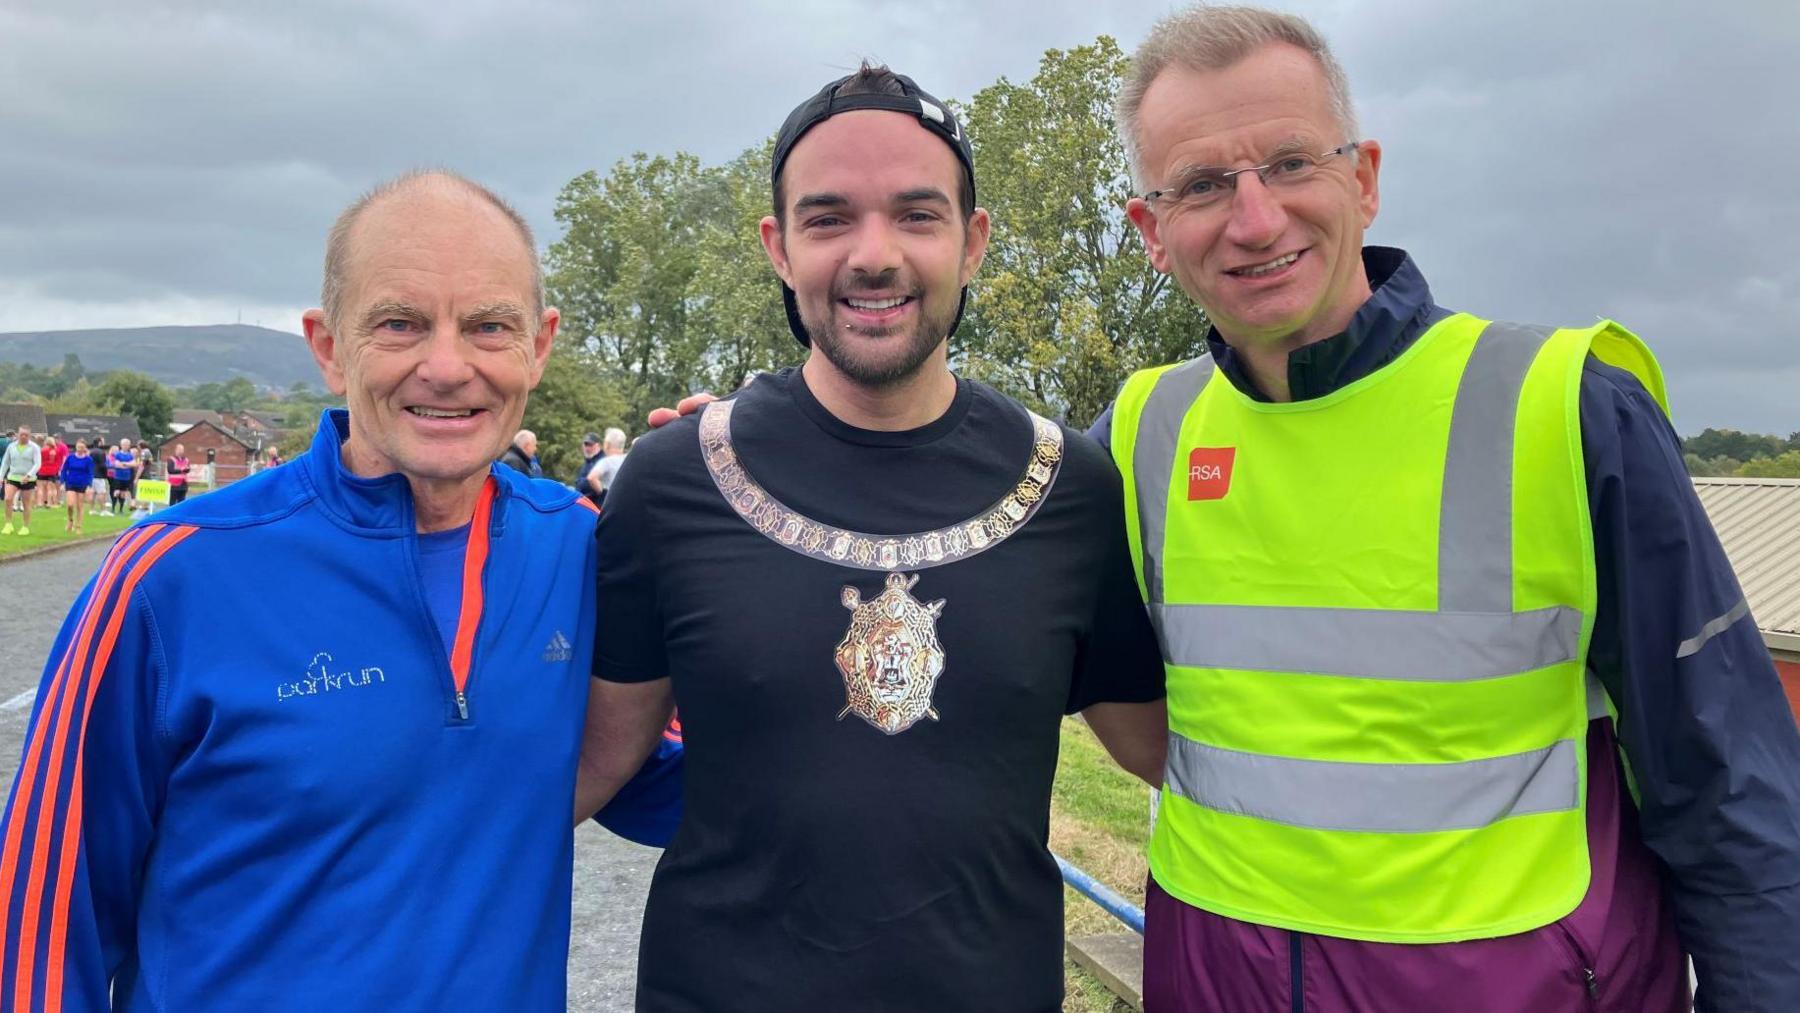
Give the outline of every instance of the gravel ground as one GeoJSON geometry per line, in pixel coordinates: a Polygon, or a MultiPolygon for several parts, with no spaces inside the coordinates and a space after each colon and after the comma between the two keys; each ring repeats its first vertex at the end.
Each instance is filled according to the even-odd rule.
{"type": "MultiPolygon", "coordinates": [[[[569,1010],[590,1013],[631,1009],[638,935],[645,892],[660,851],[631,844],[590,823],[577,832],[569,986],[569,1010]]],[[[101,544],[0,565],[0,790],[9,790],[22,750],[23,735],[44,662],[65,613],[87,579],[98,567],[108,545],[101,544]]]]}

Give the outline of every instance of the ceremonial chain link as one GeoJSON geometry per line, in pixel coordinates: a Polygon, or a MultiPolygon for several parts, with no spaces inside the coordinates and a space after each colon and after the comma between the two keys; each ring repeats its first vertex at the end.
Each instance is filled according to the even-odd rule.
{"type": "Polygon", "coordinates": [[[717,488],[737,513],[756,530],[789,549],[831,563],[877,571],[916,570],[964,559],[1000,543],[1024,526],[1045,499],[1060,469],[1064,451],[1062,430],[1058,425],[1029,412],[1035,436],[1030,457],[1020,482],[996,503],[968,520],[926,532],[904,535],[875,535],[826,525],[783,505],[750,476],[737,457],[731,440],[730,421],[734,400],[713,401],[704,408],[699,433],[704,459],[717,488]]]}

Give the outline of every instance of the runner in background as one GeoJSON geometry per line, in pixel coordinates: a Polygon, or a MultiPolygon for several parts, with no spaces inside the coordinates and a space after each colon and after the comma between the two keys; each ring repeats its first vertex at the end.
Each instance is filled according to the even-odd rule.
{"type": "Polygon", "coordinates": [[[62,461],[58,477],[63,489],[67,516],[65,530],[79,535],[82,531],[82,523],[85,517],[97,466],[84,440],[77,440],[75,446],[62,461]]]}
{"type": "Polygon", "coordinates": [[[31,439],[31,432],[28,426],[19,426],[15,440],[9,443],[0,459],[0,475],[4,480],[5,505],[4,510],[4,527],[0,527],[0,534],[9,535],[14,533],[12,518],[15,498],[24,515],[18,533],[22,535],[29,534],[30,517],[42,451],[31,439]]]}
{"type": "Polygon", "coordinates": [[[135,460],[129,439],[121,439],[108,454],[107,467],[109,490],[109,505],[106,515],[127,513],[131,488],[135,472],[135,460]]]}
{"type": "Polygon", "coordinates": [[[54,507],[60,494],[57,478],[61,463],[68,453],[68,446],[54,435],[47,435],[41,449],[41,461],[38,473],[37,494],[37,505],[42,508],[54,507]]]}

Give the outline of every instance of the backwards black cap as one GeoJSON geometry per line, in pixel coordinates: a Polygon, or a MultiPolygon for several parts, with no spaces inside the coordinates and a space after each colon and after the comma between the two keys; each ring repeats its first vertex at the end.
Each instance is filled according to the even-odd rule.
{"type": "MultiPolygon", "coordinates": [[[[974,191],[972,148],[949,107],[921,89],[907,76],[895,73],[890,75],[902,88],[901,94],[860,92],[840,94],[840,89],[864,73],[860,72],[833,81],[795,108],[786,119],[777,136],[772,160],[771,183],[778,183],[786,160],[799,140],[813,127],[837,114],[858,110],[885,110],[918,116],[921,126],[948,144],[966,173],[971,197],[974,191]]],[[[794,292],[783,281],[781,285],[786,313],[791,332],[802,345],[810,347],[810,338],[800,317],[794,292]]],[[[967,290],[965,285],[949,333],[954,333],[966,306],[967,290]]]]}

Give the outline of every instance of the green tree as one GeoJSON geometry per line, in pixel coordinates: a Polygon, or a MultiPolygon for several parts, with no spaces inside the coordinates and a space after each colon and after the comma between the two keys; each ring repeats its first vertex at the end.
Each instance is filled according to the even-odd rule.
{"type": "Polygon", "coordinates": [[[1206,315],[1164,275],[1150,267],[1136,230],[1123,213],[1133,188],[1126,154],[1112,127],[1112,103],[1128,62],[1114,40],[1103,36],[1088,46],[1046,52],[1033,79],[1021,85],[1003,79],[977,93],[962,112],[979,167],[977,197],[993,216],[993,237],[985,264],[972,287],[970,305],[955,354],[963,371],[1077,425],[1086,425],[1108,405],[1131,370],[1192,357],[1203,347],[1206,315]]]}
{"type": "Polygon", "coordinates": [[[238,376],[223,384],[220,391],[218,402],[214,409],[223,412],[240,412],[250,407],[257,399],[257,391],[254,384],[246,377],[238,376]]]}
{"type": "Polygon", "coordinates": [[[176,397],[184,406],[220,412],[236,413],[251,407],[258,399],[257,391],[253,383],[245,377],[238,376],[225,383],[206,382],[175,392],[176,397]]]}
{"type": "Polygon", "coordinates": [[[99,394],[99,388],[84,375],[79,377],[60,394],[52,398],[38,398],[47,412],[77,414],[107,413],[113,410],[110,405],[104,403],[99,394]]]}
{"type": "Polygon", "coordinates": [[[44,393],[49,398],[60,398],[85,377],[86,371],[77,354],[71,352],[64,354],[63,361],[53,377],[45,386],[44,393]]]}
{"type": "Polygon", "coordinates": [[[202,382],[189,387],[176,388],[173,392],[179,407],[218,411],[217,406],[223,390],[223,385],[215,382],[202,382]]]}
{"type": "Polygon", "coordinates": [[[694,371],[683,387],[723,392],[737,389],[748,375],[800,362],[805,350],[791,337],[779,294],[779,282],[757,239],[760,220],[770,212],[769,170],[773,144],[773,140],[748,150],[713,174],[723,199],[700,224],[695,246],[695,272],[689,288],[690,338],[700,345],[686,356],[694,361],[694,371]]]}
{"type": "Polygon", "coordinates": [[[1741,432],[1729,429],[1708,428],[1701,433],[1683,441],[1683,450],[1704,459],[1731,458],[1741,462],[1775,456],[1788,449],[1787,442],[1776,436],[1741,432]]]}
{"type": "MultiPolygon", "coordinates": [[[[539,385],[529,396],[523,424],[539,437],[539,457],[546,475],[572,483],[582,462],[580,440],[587,431],[600,431],[609,426],[620,426],[630,431],[626,400],[598,366],[594,355],[571,342],[559,341],[549,360],[539,385]]],[[[638,428],[642,428],[642,416],[638,416],[638,428]]]]}
{"type": "Polygon", "coordinates": [[[276,448],[284,461],[290,461],[295,457],[309,450],[315,433],[314,429],[310,424],[306,427],[287,430],[276,444],[276,448]]]}
{"type": "Polygon", "coordinates": [[[605,178],[591,171],[573,179],[559,195],[555,213],[567,232],[547,253],[549,298],[563,311],[563,329],[576,349],[594,354],[603,373],[616,384],[636,418],[686,394],[708,340],[690,330],[690,291],[697,265],[697,239],[705,219],[725,207],[728,194],[716,171],[704,171],[693,155],[653,156],[639,153],[616,164],[605,178]]]}
{"type": "Polygon", "coordinates": [[[135,418],[145,439],[157,444],[167,435],[174,409],[174,400],[169,390],[148,376],[128,370],[116,370],[108,373],[94,393],[95,400],[107,410],[135,418]]]}
{"type": "Polygon", "coordinates": [[[1800,478],[1800,449],[1786,451],[1777,456],[1756,459],[1746,462],[1735,471],[1736,477],[1781,478],[1800,478]]]}

